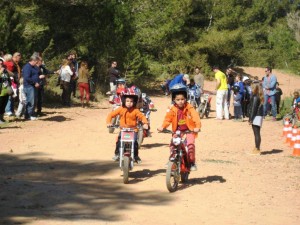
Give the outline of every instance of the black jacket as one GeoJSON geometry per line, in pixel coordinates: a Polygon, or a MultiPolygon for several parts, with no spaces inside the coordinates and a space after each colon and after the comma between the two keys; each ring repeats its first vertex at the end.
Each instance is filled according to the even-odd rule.
{"type": "Polygon", "coordinates": [[[249,122],[251,122],[252,123],[256,115],[257,116],[263,116],[263,104],[261,104],[259,96],[255,95],[253,95],[250,100],[249,109],[248,107],[249,122]]]}

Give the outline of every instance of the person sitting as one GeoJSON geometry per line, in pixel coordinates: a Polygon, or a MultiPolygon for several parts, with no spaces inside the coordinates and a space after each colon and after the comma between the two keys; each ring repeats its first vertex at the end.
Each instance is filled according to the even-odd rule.
{"type": "MultiPolygon", "coordinates": [[[[113,111],[109,113],[106,120],[107,126],[108,127],[112,126],[111,121],[111,120],[119,115],[120,117],[120,128],[134,128],[135,130],[134,141],[134,159],[138,164],[142,162],[139,156],[137,138],[137,120],[141,121],[143,123],[143,127],[144,129],[148,129],[148,123],[147,119],[144,115],[140,110],[136,108],[136,105],[138,100],[138,96],[133,92],[129,89],[126,90],[126,91],[122,93],[122,106],[113,111]]],[[[119,152],[120,144],[121,132],[120,132],[116,143],[115,154],[113,158],[114,162],[120,159],[119,152]]]]}

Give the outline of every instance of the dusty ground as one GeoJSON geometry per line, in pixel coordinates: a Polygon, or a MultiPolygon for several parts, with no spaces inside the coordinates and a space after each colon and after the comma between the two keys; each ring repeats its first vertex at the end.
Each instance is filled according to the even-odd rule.
{"type": "MultiPolygon", "coordinates": [[[[158,133],[154,130],[161,124],[166,108],[170,101],[168,97],[160,96],[151,97],[159,111],[152,114],[152,137],[145,139],[140,153],[143,163],[136,166],[130,175],[130,183],[126,185],[122,184],[121,172],[116,163],[111,160],[115,143],[116,134],[109,134],[105,126],[105,118],[110,109],[105,102],[88,109],[77,107],[69,108],[45,108],[46,116],[37,121],[15,122],[7,127],[0,129],[0,224],[21,224],[25,223],[42,225],[73,224],[141,224],[145,225],[160,224],[274,224],[300,224],[300,158],[291,157],[292,149],[286,145],[281,137],[282,129],[281,121],[276,122],[264,121],[262,132],[262,156],[254,156],[246,154],[254,147],[254,140],[251,128],[246,122],[218,121],[214,120],[215,112],[210,113],[211,118],[202,120],[202,130],[196,142],[198,171],[191,173],[189,182],[172,195],[167,191],[165,183],[165,164],[168,158],[168,143],[171,135],[158,133]]],[[[284,93],[288,95],[296,88],[300,87],[300,78],[275,71],[284,93]]],[[[258,76],[263,74],[263,69],[246,68],[246,72],[258,76]]],[[[213,90],[214,84],[206,81],[206,89],[213,90]]]]}

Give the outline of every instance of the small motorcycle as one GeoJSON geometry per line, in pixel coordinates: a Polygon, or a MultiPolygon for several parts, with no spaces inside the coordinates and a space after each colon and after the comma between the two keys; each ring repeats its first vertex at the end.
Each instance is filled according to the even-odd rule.
{"type": "Polygon", "coordinates": [[[291,113],[286,114],[283,118],[282,120],[283,122],[283,126],[286,119],[288,119],[290,125],[291,124],[293,126],[297,125],[295,126],[299,127],[300,125],[300,108],[297,106],[296,106],[291,113]]]}
{"type": "Polygon", "coordinates": [[[199,106],[198,102],[197,101],[197,97],[199,100],[200,96],[200,93],[197,93],[197,91],[192,89],[188,89],[188,103],[189,103],[197,110],[199,106]]]}
{"type": "Polygon", "coordinates": [[[174,192],[177,190],[179,182],[180,181],[183,183],[187,182],[188,180],[191,165],[189,161],[188,154],[188,150],[186,144],[185,134],[193,132],[191,131],[181,131],[177,130],[176,133],[166,129],[161,132],[164,133],[172,133],[172,137],[170,147],[170,154],[166,172],[166,185],[169,192],[174,192]]]}
{"type": "Polygon", "coordinates": [[[202,100],[200,105],[198,109],[199,113],[201,119],[204,118],[204,114],[205,115],[207,119],[208,117],[210,112],[211,106],[211,104],[210,103],[212,98],[209,93],[204,93],[203,96],[203,100],[202,100]]]}
{"type": "MultiPolygon", "coordinates": [[[[133,169],[134,165],[134,139],[135,133],[134,128],[123,128],[121,129],[120,140],[120,144],[119,153],[120,157],[119,158],[119,166],[121,170],[123,173],[123,183],[126,184],[129,182],[129,172],[133,169]]],[[[113,126],[111,127],[117,128],[120,126],[113,126]]]]}
{"type": "Polygon", "coordinates": [[[141,144],[142,144],[145,137],[150,137],[150,116],[151,112],[155,112],[158,110],[154,108],[154,104],[153,103],[148,96],[144,93],[142,93],[143,105],[144,106],[140,108],[140,111],[144,114],[148,121],[149,127],[149,129],[147,130],[143,129],[142,124],[139,120],[138,125],[138,136],[137,138],[138,146],[140,149],[141,144]]]}

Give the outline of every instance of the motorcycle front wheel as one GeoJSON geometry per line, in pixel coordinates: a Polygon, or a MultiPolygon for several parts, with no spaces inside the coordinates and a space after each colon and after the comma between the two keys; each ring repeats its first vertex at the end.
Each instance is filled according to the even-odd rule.
{"type": "Polygon", "coordinates": [[[144,138],[144,131],[141,127],[138,131],[138,135],[137,140],[138,144],[138,148],[140,148],[144,138]]]}
{"type": "Polygon", "coordinates": [[[177,190],[180,177],[178,164],[179,163],[170,161],[169,160],[168,165],[166,172],[166,185],[169,192],[175,192],[177,190]]]}
{"type": "Polygon", "coordinates": [[[130,162],[130,158],[128,156],[124,156],[123,159],[122,167],[123,175],[123,183],[126,184],[128,183],[129,179],[130,162]]]}

